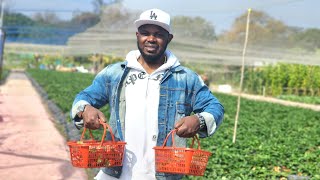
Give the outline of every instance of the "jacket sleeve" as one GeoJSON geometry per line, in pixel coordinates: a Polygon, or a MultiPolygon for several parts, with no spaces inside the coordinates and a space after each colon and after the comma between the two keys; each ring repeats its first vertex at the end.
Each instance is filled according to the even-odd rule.
{"type": "Polygon", "coordinates": [[[108,103],[108,99],[107,94],[108,96],[107,90],[108,92],[107,85],[107,80],[106,78],[107,68],[103,70],[96,76],[91,85],[86,88],[76,95],[76,96],[73,102],[72,107],[70,114],[72,120],[74,121],[75,125],[78,129],[82,127],[83,127],[83,121],[76,115],[81,111],[82,111],[84,106],[89,104],[94,107],[99,108],[103,106],[108,103]]]}
{"type": "Polygon", "coordinates": [[[203,138],[205,137],[212,136],[216,131],[221,124],[223,120],[224,112],[224,108],[222,104],[220,102],[212,93],[209,89],[204,83],[200,76],[198,76],[198,78],[195,84],[196,94],[195,92],[194,104],[193,109],[195,113],[199,113],[204,117],[206,126],[202,129],[200,129],[199,133],[199,137],[203,138]]]}

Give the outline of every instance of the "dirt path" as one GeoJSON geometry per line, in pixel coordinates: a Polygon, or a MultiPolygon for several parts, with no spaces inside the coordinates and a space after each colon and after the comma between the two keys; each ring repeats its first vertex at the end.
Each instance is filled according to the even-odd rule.
{"type": "Polygon", "coordinates": [[[67,180],[71,179],[78,180],[84,180],[88,179],[84,169],[75,168],[70,164],[68,150],[64,137],[58,131],[55,127],[52,118],[46,110],[39,96],[24,73],[20,72],[12,72],[9,76],[5,84],[0,86],[0,174],[0,179],[17,180],[67,180]]]}
{"type": "MultiPolygon", "coordinates": [[[[315,111],[320,111],[320,105],[316,105],[303,103],[288,101],[275,98],[269,97],[260,96],[254,95],[245,94],[241,94],[241,97],[244,98],[259,101],[263,101],[273,103],[281,104],[287,106],[292,106],[297,107],[314,110],[315,111]]],[[[230,95],[237,96],[240,94],[238,93],[230,93],[230,95]]]]}

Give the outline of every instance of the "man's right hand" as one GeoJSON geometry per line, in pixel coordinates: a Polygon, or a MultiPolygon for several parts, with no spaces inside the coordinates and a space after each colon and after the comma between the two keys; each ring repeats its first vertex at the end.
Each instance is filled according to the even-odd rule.
{"type": "Polygon", "coordinates": [[[84,109],[84,110],[81,115],[83,119],[84,125],[86,128],[91,129],[98,129],[100,126],[99,119],[103,121],[104,122],[106,122],[106,118],[103,113],[99,110],[90,105],[86,105],[84,109]]]}

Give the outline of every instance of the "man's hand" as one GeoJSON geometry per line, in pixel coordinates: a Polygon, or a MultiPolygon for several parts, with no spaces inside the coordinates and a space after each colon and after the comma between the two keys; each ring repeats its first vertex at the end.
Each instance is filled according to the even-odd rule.
{"type": "Polygon", "coordinates": [[[177,128],[178,129],[176,133],[179,137],[190,138],[188,137],[193,137],[198,131],[200,127],[200,123],[198,117],[194,115],[190,116],[188,116],[181,118],[182,119],[175,124],[175,128],[177,128]]]}
{"type": "Polygon", "coordinates": [[[106,119],[103,113],[99,110],[89,105],[86,105],[84,110],[81,115],[83,119],[85,127],[91,129],[98,129],[100,126],[99,119],[103,121],[104,122],[106,122],[106,119]]]}

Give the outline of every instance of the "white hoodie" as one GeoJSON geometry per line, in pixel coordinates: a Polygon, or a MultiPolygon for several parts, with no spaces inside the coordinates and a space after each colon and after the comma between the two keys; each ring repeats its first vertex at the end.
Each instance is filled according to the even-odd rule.
{"type": "MultiPolygon", "coordinates": [[[[126,59],[128,62],[127,66],[131,69],[127,77],[126,82],[125,94],[126,98],[125,132],[126,152],[124,159],[122,173],[120,180],[148,180],[155,179],[155,153],[153,147],[156,146],[158,131],[158,116],[159,94],[161,80],[165,71],[171,67],[175,67],[180,64],[177,58],[168,50],[165,53],[167,57],[167,62],[152,73],[148,74],[137,60],[140,55],[140,51],[136,50],[128,53],[126,59]]],[[[97,179],[111,179],[111,177],[100,171],[96,178],[97,179]]]]}

